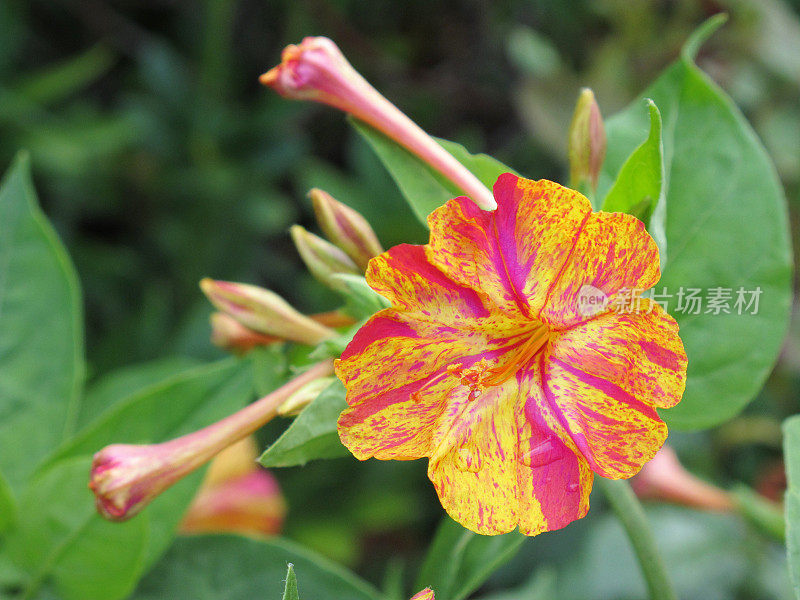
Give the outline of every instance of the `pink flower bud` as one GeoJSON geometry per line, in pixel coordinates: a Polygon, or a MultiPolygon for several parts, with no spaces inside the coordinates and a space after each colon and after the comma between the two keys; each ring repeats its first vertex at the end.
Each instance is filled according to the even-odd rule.
{"type": "Polygon", "coordinates": [[[568,141],[568,150],[570,166],[570,188],[579,189],[586,182],[590,183],[592,190],[596,191],[600,171],[605,158],[606,146],[606,136],[603,121],[598,104],[591,89],[583,88],[579,96],[569,130],[568,141]]]}
{"type": "Polygon", "coordinates": [[[412,152],[458,186],[480,207],[486,210],[493,210],[497,206],[492,194],[474,175],[404,114],[372,87],[349,63],[333,41],[324,37],[306,37],[300,45],[290,45],[283,50],[282,63],[261,76],[260,81],[285,97],[293,99],[310,100],[330,105],[354,116],[382,132],[412,152]]]}
{"type": "Polygon", "coordinates": [[[216,308],[228,315],[247,328],[266,335],[311,345],[316,344],[335,335],[334,331],[297,311],[282,298],[270,290],[247,284],[213,280],[206,278],[200,282],[201,289],[216,308]]]}
{"type": "Polygon", "coordinates": [[[360,268],[364,272],[370,259],[382,253],[383,249],[372,228],[360,213],[334,199],[330,194],[315,188],[309,192],[318,223],[328,239],[345,252],[360,268]]]}
{"type": "Polygon", "coordinates": [[[686,471],[679,461],[677,455],[671,447],[664,445],[661,449],[641,470],[631,481],[632,488],[639,498],[657,500],[705,510],[725,512],[733,511],[735,505],[730,493],[705,482],[686,471]]]}
{"type": "Polygon", "coordinates": [[[261,334],[246,327],[228,314],[220,312],[216,312],[211,315],[210,320],[212,329],[211,338],[212,343],[218,347],[236,354],[244,354],[254,347],[267,345],[282,340],[278,338],[261,334]]]}
{"type": "Polygon", "coordinates": [[[413,596],[410,600],[435,600],[435,598],[433,590],[429,588],[425,588],[425,589],[419,592],[413,596]]]}
{"type": "Polygon", "coordinates": [[[164,443],[148,445],[117,444],[106,447],[94,456],[89,486],[95,495],[98,512],[109,520],[122,521],[135,516],[156,497],[175,483],[204,464],[225,448],[256,431],[275,416],[278,408],[295,392],[317,378],[333,375],[333,364],[330,359],[315,365],[277,390],[224,419],[201,430],[164,443]]]}

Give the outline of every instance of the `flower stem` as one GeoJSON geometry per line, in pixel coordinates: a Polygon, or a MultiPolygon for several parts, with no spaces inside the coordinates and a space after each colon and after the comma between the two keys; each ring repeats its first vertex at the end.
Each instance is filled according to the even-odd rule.
{"type": "Polygon", "coordinates": [[[636,555],[648,588],[651,600],[678,600],[667,574],[663,560],[657,548],[654,537],[641,505],[627,481],[619,480],[610,480],[598,477],[597,479],[613,511],[625,530],[636,555]]]}

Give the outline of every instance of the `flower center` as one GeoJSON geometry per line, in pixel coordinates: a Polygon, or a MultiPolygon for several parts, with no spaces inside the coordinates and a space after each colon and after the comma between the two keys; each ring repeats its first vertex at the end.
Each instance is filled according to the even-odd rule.
{"type": "Polygon", "coordinates": [[[485,358],[481,358],[469,367],[455,364],[447,366],[446,370],[427,382],[423,387],[411,394],[411,399],[416,402],[421,401],[421,393],[432,385],[449,376],[458,379],[461,385],[468,387],[470,391],[468,399],[474,401],[486,388],[501,385],[511,378],[523,366],[547,343],[550,331],[546,325],[537,321],[535,324],[517,337],[528,336],[525,340],[516,347],[502,355],[502,361],[492,366],[492,362],[485,358]]]}

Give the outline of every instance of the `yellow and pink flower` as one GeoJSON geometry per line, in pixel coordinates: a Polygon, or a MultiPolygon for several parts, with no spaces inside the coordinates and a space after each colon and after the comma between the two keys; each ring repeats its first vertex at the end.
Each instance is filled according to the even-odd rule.
{"type": "Polygon", "coordinates": [[[655,410],[676,405],[684,391],[687,361],[676,322],[656,304],[642,297],[638,312],[622,313],[611,310],[620,295],[650,288],[660,279],[658,248],[639,220],[626,214],[593,212],[587,199],[577,192],[545,180],[534,182],[508,174],[501,176],[493,189],[498,209],[484,212],[466,198],[456,198],[429,215],[430,239],[426,246],[400,245],[370,261],[366,276],[370,285],[392,302],[392,307],[377,313],[361,328],[336,364],[336,373],[346,386],[348,406],[337,425],[342,441],[358,459],[429,459],[428,474],[446,511],[461,524],[481,534],[501,534],[517,527],[528,536],[563,527],[586,514],[594,473],[613,479],[630,477],[655,455],[667,436],[667,428],[655,410]],[[602,293],[608,301],[589,314],[581,308],[580,297],[587,286],[602,293]]]}

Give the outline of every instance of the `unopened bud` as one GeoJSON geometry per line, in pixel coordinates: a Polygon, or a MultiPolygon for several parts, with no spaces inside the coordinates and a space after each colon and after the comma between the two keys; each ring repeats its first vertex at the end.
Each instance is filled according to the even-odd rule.
{"type": "Polygon", "coordinates": [[[305,407],[316,399],[322,391],[328,387],[335,381],[335,377],[324,377],[310,382],[290,396],[278,409],[278,414],[285,417],[291,416],[295,416],[301,412],[305,407]]]}
{"type": "Polygon", "coordinates": [[[494,210],[497,205],[490,190],[483,185],[481,181],[440,145],[376,90],[351,66],[334,42],[324,37],[306,37],[300,45],[289,45],[283,50],[281,63],[260,77],[260,82],[287,98],[316,101],[335,107],[369,124],[406,148],[462,189],[477,205],[485,210],[494,210]]]}
{"type": "Polygon", "coordinates": [[[600,171],[605,158],[606,146],[606,136],[601,112],[591,89],[583,87],[578,99],[569,130],[568,139],[568,150],[570,166],[570,187],[578,190],[587,183],[591,185],[592,192],[596,191],[600,171]]]}
{"type": "Polygon", "coordinates": [[[273,292],[260,287],[246,284],[214,280],[207,278],[200,282],[201,289],[216,308],[233,318],[245,327],[265,335],[306,344],[314,345],[335,335],[334,331],[297,311],[282,298],[273,292]]]}
{"type": "Polygon", "coordinates": [[[364,272],[370,259],[382,253],[383,249],[372,228],[363,216],[358,212],[336,200],[330,194],[314,187],[308,194],[312,202],[318,223],[328,239],[345,252],[364,272]]]}
{"type": "Polygon", "coordinates": [[[358,267],[342,250],[321,238],[309,232],[299,225],[293,225],[290,230],[291,235],[297,249],[303,261],[312,275],[321,282],[332,289],[339,289],[342,285],[330,277],[338,273],[360,274],[358,267]]]}
{"type": "Polygon", "coordinates": [[[673,449],[665,445],[641,470],[630,482],[634,491],[640,498],[657,500],[712,511],[728,512],[734,509],[734,501],[729,493],[703,481],[688,472],[682,465],[673,449]]]}
{"type": "Polygon", "coordinates": [[[216,312],[211,315],[210,320],[212,329],[211,338],[212,343],[222,349],[238,354],[246,353],[254,347],[267,345],[281,340],[280,338],[265,335],[249,329],[228,314],[220,312],[216,312]]]}
{"type": "Polygon", "coordinates": [[[249,436],[239,441],[221,452],[211,463],[202,485],[181,523],[179,531],[184,534],[219,533],[235,533],[254,536],[273,535],[279,533],[286,513],[286,504],[276,480],[271,474],[256,463],[257,451],[253,437],[249,436]]]}
{"type": "Polygon", "coordinates": [[[327,360],[317,364],[273,392],[220,421],[200,430],[164,443],[145,445],[117,444],[105,447],[93,457],[89,487],[95,495],[98,513],[113,521],[123,521],[131,518],[140,512],[155,498],[175,483],[207,462],[223,450],[259,429],[277,415],[277,409],[295,392],[316,379],[333,375],[333,361],[327,360]]]}
{"type": "Polygon", "coordinates": [[[435,600],[434,591],[430,588],[426,588],[413,596],[410,600],[435,600]]]}

